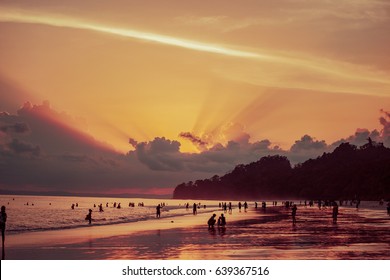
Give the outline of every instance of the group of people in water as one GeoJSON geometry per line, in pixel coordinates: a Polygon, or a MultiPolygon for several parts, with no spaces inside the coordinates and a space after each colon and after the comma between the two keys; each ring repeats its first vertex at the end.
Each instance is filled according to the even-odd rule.
{"type": "MultiPolygon", "coordinates": [[[[90,225],[92,222],[92,214],[93,210],[89,208],[88,213],[85,218],[86,222],[87,220],[90,225]]],[[[101,202],[97,207],[95,203],[93,206],[94,208],[98,207],[99,211],[100,212],[104,212],[103,205],[101,202]]],[[[121,209],[122,208],[121,203],[118,203],[114,202],[113,204],[113,208],[121,209]]],[[[77,207],[79,206],[78,203],[70,205],[72,210],[74,210],[76,206],[77,207]]],[[[131,202],[129,202],[129,207],[135,207],[135,203],[131,202]]],[[[141,202],[137,204],[139,207],[143,207],[145,203],[141,202]]],[[[157,210],[157,217],[160,217],[160,210],[161,209],[157,210]]],[[[106,205],[107,209],[109,207],[109,203],[107,201],[106,205]]],[[[159,204],[160,208],[161,207],[160,204],[159,204]]],[[[165,203],[164,204],[165,206],[165,203]]]]}
{"type": "MultiPolygon", "coordinates": [[[[333,224],[337,224],[338,217],[339,213],[339,206],[345,205],[349,205],[351,206],[355,205],[356,209],[358,209],[360,205],[361,201],[358,199],[354,200],[348,201],[339,200],[339,205],[336,201],[328,200],[318,200],[317,202],[319,209],[325,209],[332,208],[332,220],[333,224]]],[[[291,214],[292,224],[295,226],[297,222],[297,212],[298,208],[296,204],[291,201],[285,201],[281,204],[284,205],[286,209],[291,209],[291,214]]],[[[229,206],[229,213],[233,212],[232,211],[232,203],[220,202],[219,207],[223,209],[226,214],[227,208],[229,206]]],[[[213,214],[208,221],[208,225],[209,229],[213,228],[216,222],[216,214],[213,214]]],[[[223,220],[222,226],[226,226],[226,219],[222,213],[218,220],[218,226],[221,226],[221,220],[223,220]]],[[[247,201],[243,203],[239,202],[238,207],[240,213],[243,206],[246,212],[246,210],[248,207],[247,201]]],[[[311,208],[314,204],[314,200],[306,201],[305,199],[304,204],[305,207],[310,206],[311,208]]],[[[390,201],[388,201],[387,206],[387,213],[390,217],[390,201]]],[[[266,208],[266,203],[264,200],[262,203],[262,209],[265,210],[266,208]]],[[[277,201],[273,201],[272,204],[273,206],[277,206],[277,201]]],[[[255,209],[257,209],[258,203],[254,202],[255,209]]],[[[383,200],[381,200],[379,205],[383,205],[383,200]]],[[[300,204],[301,206],[302,202],[301,200],[300,204]]]]}
{"type": "MultiPolygon", "coordinates": [[[[337,222],[339,211],[339,205],[354,205],[355,203],[357,210],[360,204],[360,200],[356,200],[346,201],[340,200],[338,205],[337,201],[323,200],[325,201],[319,200],[315,202],[318,204],[319,209],[326,209],[330,207],[332,208],[332,220],[335,225],[337,222]]],[[[296,221],[298,206],[291,201],[285,201],[281,203],[287,209],[291,209],[291,216],[293,225],[296,225],[297,219],[296,221]]],[[[231,214],[233,210],[232,202],[219,202],[219,208],[223,210],[223,212],[231,214]]],[[[193,215],[197,215],[199,209],[202,207],[206,210],[206,205],[201,205],[201,203],[193,203],[192,207],[193,215]]],[[[242,208],[246,212],[248,208],[248,204],[245,200],[245,202],[238,202],[237,207],[240,213],[242,208]]],[[[156,218],[160,218],[162,209],[165,205],[165,203],[161,203],[156,206],[156,218]]],[[[218,220],[218,226],[226,226],[226,218],[222,213],[218,220]]],[[[216,222],[216,215],[213,215],[208,221],[209,228],[214,226],[216,222]]],[[[90,209],[85,219],[91,224],[92,220],[92,209],[90,209]]],[[[313,200],[307,201],[306,199],[304,202],[304,206],[307,207],[307,206],[311,207],[315,204],[313,200]]],[[[267,206],[266,202],[263,200],[261,208],[265,211],[267,206]]],[[[114,202],[113,207],[119,209],[121,208],[121,204],[114,202]]],[[[387,213],[390,217],[390,200],[387,205],[387,213]]],[[[98,205],[99,212],[103,212],[103,204],[98,205]]],[[[272,201],[273,207],[278,205],[278,201],[272,201]]],[[[254,208],[258,210],[258,203],[254,201],[254,208]]],[[[190,205],[189,203],[184,203],[187,210],[189,209],[190,205]]],[[[78,203],[72,204],[71,208],[78,207],[78,203]]],[[[130,201],[129,207],[133,207],[136,205],[130,201]]],[[[144,207],[143,201],[137,205],[144,207]]],[[[108,203],[106,203],[106,207],[110,207],[108,203]]],[[[302,201],[300,201],[299,205],[302,205],[302,201]]],[[[95,203],[93,207],[96,207],[95,203]]],[[[383,206],[383,202],[379,202],[382,203],[383,206]]]]}
{"type": "Polygon", "coordinates": [[[226,216],[225,218],[224,214],[221,214],[217,221],[215,217],[217,217],[216,216],[215,212],[209,219],[207,223],[208,223],[208,227],[209,229],[213,229],[216,222],[218,227],[225,227],[226,225],[226,216]]]}

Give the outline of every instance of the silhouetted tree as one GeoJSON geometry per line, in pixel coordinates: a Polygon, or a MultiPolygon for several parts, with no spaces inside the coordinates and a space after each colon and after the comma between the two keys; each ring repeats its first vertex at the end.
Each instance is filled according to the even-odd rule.
{"type": "Polygon", "coordinates": [[[246,165],[242,164],[238,165],[230,172],[220,177],[216,175],[210,179],[191,181],[186,184],[182,183],[175,188],[173,198],[227,199],[288,198],[317,199],[351,199],[357,196],[363,199],[371,199],[390,198],[390,150],[381,144],[372,141],[359,148],[348,143],[342,143],[331,153],[326,153],[315,159],[310,159],[292,168],[289,161],[286,157],[277,155],[264,157],[257,161],[246,165]]]}

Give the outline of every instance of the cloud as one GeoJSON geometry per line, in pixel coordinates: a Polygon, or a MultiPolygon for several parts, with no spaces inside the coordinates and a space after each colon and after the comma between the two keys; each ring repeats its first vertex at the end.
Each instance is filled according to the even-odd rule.
{"type": "Polygon", "coordinates": [[[298,152],[312,150],[322,150],[326,148],[328,146],[327,145],[324,140],[319,141],[308,135],[304,135],[300,140],[295,141],[295,143],[291,146],[290,151],[293,152],[298,152]]]}
{"type": "Polygon", "coordinates": [[[362,129],[358,128],[354,134],[350,136],[345,139],[342,139],[332,144],[332,146],[337,146],[342,143],[344,142],[348,142],[352,144],[357,146],[361,146],[367,143],[369,137],[370,138],[374,141],[378,142],[382,142],[382,137],[380,133],[376,130],[370,131],[367,129],[362,129]]]}
{"type": "Polygon", "coordinates": [[[14,153],[20,155],[26,155],[39,156],[40,154],[40,148],[39,146],[35,146],[29,143],[23,142],[17,139],[13,139],[11,142],[6,145],[7,148],[14,153]]]}
{"type": "Polygon", "coordinates": [[[180,142],[174,141],[169,140],[164,138],[156,137],[153,141],[147,142],[142,142],[137,144],[136,148],[135,153],[140,162],[144,163],[152,170],[179,171],[183,169],[183,164],[181,160],[180,146],[180,142]]]}
{"type": "Polygon", "coordinates": [[[134,148],[136,148],[136,147],[138,143],[139,142],[132,138],[129,138],[128,141],[130,145],[134,148]]]}
{"type": "Polygon", "coordinates": [[[325,152],[329,151],[329,147],[324,140],[318,140],[308,135],[304,135],[291,146],[290,150],[286,152],[286,155],[290,160],[293,164],[299,163],[304,161],[310,158],[315,158],[325,152]]]}
{"type": "Polygon", "coordinates": [[[226,145],[230,141],[231,141],[243,144],[249,144],[250,135],[245,132],[245,128],[242,124],[234,122],[229,122],[225,124],[213,129],[214,130],[204,132],[200,135],[196,135],[190,132],[182,132],[179,136],[191,142],[202,151],[211,148],[215,145],[222,144],[226,145]]]}
{"type": "Polygon", "coordinates": [[[80,118],[75,118],[64,112],[59,112],[51,107],[49,101],[45,101],[38,105],[26,102],[17,111],[17,115],[7,114],[0,114],[0,131],[14,137],[18,134],[25,141],[40,146],[42,152],[49,153],[58,153],[58,151],[71,152],[78,152],[80,153],[106,150],[107,154],[113,152],[114,148],[103,142],[97,140],[85,132],[85,124],[80,118]]]}
{"type": "Polygon", "coordinates": [[[180,38],[167,36],[155,33],[151,33],[132,29],[119,28],[95,23],[64,16],[60,17],[56,16],[56,17],[45,14],[33,13],[28,11],[9,9],[0,10],[0,22],[27,23],[45,25],[55,27],[62,27],[93,31],[123,37],[167,45],[203,52],[211,53],[228,56],[237,57],[261,59],[276,59],[273,57],[268,55],[255,53],[231,48],[220,46],[216,44],[212,44],[188,40],[180,38]]]}
{"type": "Polygon", "coordinates": [[[381,110],[379,111],[383,114],[379,118],[379,122],[382,126],[382,129],[379,131],[375,129],[371,131],[365,128],[358,128],[354,134],[336,141],[330,145],[331,148],[335,148],[342,143],[347,142],[357,146],[361,146],[367,143],[369,137],[373,141],[384,144],[385,146],[390,147],[390,115],[387,111],[381,110]]]}
{"type": "Polygon", "coordinates": [[[386,146],[390,146],[390,113],[386,111],[382,110],[381,109],[381,114],[382,112],[383,116],[381,116],[379,120],[381,125],[383,126],[383,129],[381,131],[381,139],[386,146]]]}
{"type": "Polygon", "coordinates": [[[208,143],[204,141],[199,137],[196,136],[189,132],[183,132],[179,134],[179,137],[186,139],[193,143],[195,146],[201,150],[203,150],[207,147],[208,143]]]}
{"type": "MultiPolygon", "coordinates": [[[[2,22],[34,24],[62,28],[68,28],[94,32],[137,40],[137,41],[161,44],[206,53],[220,55],[233,58],[239,58],[244,61],[236,68],[236,64],[232,64],[231,69],[225,69],[225,65],[218,69],[213,69],[213,72],[225,78],[267,86],[273,86],[289,88],[297,88],[321,90],[327,89],[333,92],[347,92],[357,94],[362,94],[382,96],[388,96],[389,86],[388,73],[382,73],[369,66],[363,68],[355,63],[343,63],[344,59],[327,59],[322,54],[315,56],[303,56],[301,51],[295,52],[276,52],[274,48],[265,49],[242,47],[230,47],[222,44],[203,42],[127,28],[120,28],[104,23],[97,23],[84,18],[78,18],[62,15],[51,15],[46,12],[34,12],[30,10],[3,8],[0,12],[0,21],[2,22]]],[[[271,14],[275,14],[274,6],[271,14]]],[[[276,14],[284,19],[283,15],[276,14]]],[[[213,21],[211,16],[208,21],[213,21]]]]}
{"type": "MultiPolygon", "coordinates": [[[[152,141],[139,143],[134,151],[129,154],[135,156],[141,162],[153,170],[163,171],[220,173],[232,169],[236,165],[242,163],[247,163],[257,160],[263,156],[283,152],[276,147],[272,147],[272,143],[268,140],[263,140],[252,143],[248,143],[249,135],[242,131],[242,126],[237,126],[229,124],[227,131],[229,135],[236,140],[229,140],[226,144],[216,143],[207,148],[204,144],[201,153],[180,153],[180,142],[163,138],[156,138],[152,141]]],[[[191,140],[195,146],[199,145],[200,138],[190,133],[186,133],[184,138],[191,140]]]]}
{"type": "Polygon", "coordinates": [[[8,125],[0,125],[0,131],[4,132],[5,133],[25,133],[29,131],[29,127],[24,123],[14,123],[16,124],[8,125]]]}
{"type": "Polygon", "coordinates": [[[268,139],[250,142],[250,137],[242,124],[230,123],[223,125],[212,134],[206,135],[213,142],[206,142],[203,138],[192,133],[183,133],[184,139],[192,140],[194,145],[205,144],[201,153],[184,153],[180,151],[181,142],[163,137],[157,137],[150,141],[139,142],[130,138],[129,142],[135,148],[124,155],[97,144],[97,140],[65,125],[57,112],[50,107],[48,103],[37,105],[27,103],[18,111],[18,115],[0,114],[0,188],[24,190],[60,191],[93,193],[126,192],[132,193],[143,190],[147,193],[159,189],[171,188],[181,182],[225,174],[239,164],[246,164],[258,160],[262,157],[275,154],[286,156],[295,164],[331,151],[339,144],[347,141],[357,145],[366,144],[368,136],[377,142],[389,140],[390,122],[390,114],[384,110],[379,120],[384,129],[379,130],[358,129],[354,134],[329,145],[323,140],[319,140],[309,135],[302,136],[287,150],[283,150],[268,139]],[[60,142],[48,147],[48,141],[60,142]]]}

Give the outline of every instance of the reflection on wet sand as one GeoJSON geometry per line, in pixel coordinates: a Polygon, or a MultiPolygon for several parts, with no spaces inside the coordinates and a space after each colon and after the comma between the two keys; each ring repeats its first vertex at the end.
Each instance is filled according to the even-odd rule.
{"type": "MultiPolygon", "coordinates": [[[[269,207],[266,213],[259,212],[259,218],[228,223],[226,228],[215,227],[208,230],[207,225],[185,228],[151,230],[129,235],[92,239],[88,243],[69,244],[61,248],[61,255],[65,258],[77,250],[77,259],[222,259],[390,259],[390,219],[385,213],[378,217],[378,212],[374,215],[368,210],[349,208],[341,207],[337,224],[332,223],[332,208],[324,209],[300,207],[296,219],[297,224],[293,225],[290,210],[283,207],[269,207]]],[[[43,247],[36,250],[34,258],[39,259],[47,259],[51,250],[60,248],[55,246],[50,248],[43,247]]],[[[21,252],[14,252],[17,256],[21,252]]]]}

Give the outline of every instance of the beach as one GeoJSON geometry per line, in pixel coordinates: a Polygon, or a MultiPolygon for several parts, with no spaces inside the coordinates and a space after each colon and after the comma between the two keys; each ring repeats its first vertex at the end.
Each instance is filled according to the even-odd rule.
{"type": "Polygon", "coordinates": [[[40,232],[30,232],[6,236],[5,259],[44,260],[147,259],[153,260],[162,259],[191,259],[195,260],[230,259],[270,259],[283,260],[294,259],[298,260],[323,259],[390,259],[390,218],[383,207],[373,210],[368,208],[340,207],[337,224],[332,223],[332,208],[307,207],[298,205],[296,226],[291,223],[291,210],[281,206],[267,207],[266,210],[250,208],[247,212],[234,209],[232,214],[225,213],[228,225],[224,228],[215,226],[213,230],[207,228],[207,221],[213,212],[219,216],[223,211],[219,209],[209,209],[196,215],[191,212],[186,215],[171,217],[121,224],[96,226],[40,232]]]}

